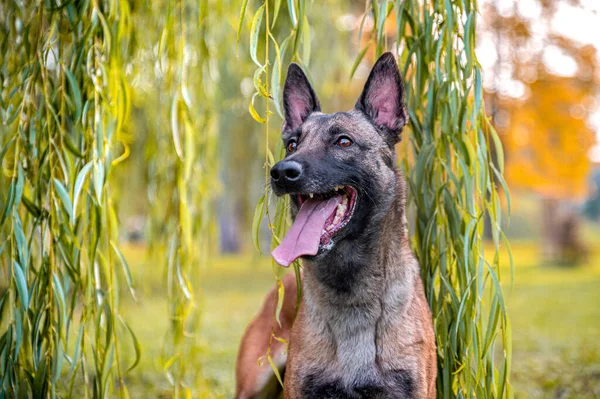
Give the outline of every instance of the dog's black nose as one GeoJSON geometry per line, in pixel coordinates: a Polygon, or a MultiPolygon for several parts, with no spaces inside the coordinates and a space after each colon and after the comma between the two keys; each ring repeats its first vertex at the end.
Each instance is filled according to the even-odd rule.
{"type": "Polygon", "coordinates": [[[272,167],[270,173],[273,181],[278,182],[291,182],[295,181],[299,179],[302,173],[302,165],[295,161],[280,161],[272,167]]]}

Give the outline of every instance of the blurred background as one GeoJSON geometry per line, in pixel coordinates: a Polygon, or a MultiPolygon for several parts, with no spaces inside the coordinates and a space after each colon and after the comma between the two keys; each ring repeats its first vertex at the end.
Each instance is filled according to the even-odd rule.
{"type": "MultiPolygon", "coordinates": [[[[476,37],[478,59],[482,67],[486,110],[498,132],[504,149],[507,182],[511,192],[511,216],[503,218],[503,228],[513,249],[514,276],[508,266],[507,253],[503,253],[502,278],[506,304],[512,325],[513,350],[512,381],[515,397],[553,398],[600,397],[600,82],[600,0],[480,0],[476,37]]],[[[190,182],[212,168],[216,178],[202,184],[200,191],[211,195],[216,214],[203,220],[210,233],[202,243],[206,250],[197,270],[200,289],[193,308],[200,314],[197,326],[201,343],[191,355],[187,368],[196,370],[215,397],[233,396],[235,359],[241,334],[274,283],[272,263],[267,254],[271,235],[266,220],[259,227],[260,232],[255,238],[264,252],[259,254],[253,244],[253,216],[265,184],[265,127],[255,122],[247,109],[255,90],[252,77],[256,68],[246,45],[235,46],[240,12],[239,1],[210,2],[213,29],[201,42],[190,41],[182,53],[188,66],[190,85],[202,86],[205,79],[213,82],[202,97],[192,99],[204,113],[198,119],[215,134],[201,149],[211,153],[208,163],[192,168],[190,182]]],[[[161,52],[162,43],[168,39],[164,29],[165,5],[155,0],[146,12],[137,12],[132,4],[132,52],[123,72],[130,85],[131,108],[121,139],[129,154],[112,173],[114,206],[120,225],[119,238],[134,279],[137,301],[125,296],[120,300],[121,314],[134,326],[143,353],[137,371],[127,377],[131,397],[170,397],[163,351],[170,324],[171,306],[165,302],[164,282],[168,278],[164,258],[170,247],[167,221],[178,209],[171,206],[178,177],[173,167],[171,124],[168,110],[172,103],[172,78],[160,63],[177,56],[161,52]],[[166,237],[159,246],[151,237],[166,237]]],[[[355,61],[374,27],[363,1],[330,0],[310,2],[309,58],[307,71],[326,113],[350,109],[358,97],[376,56],[370,49],[356,65],[355,61]]],[[[274,149],[279,141],[280,117],[273,110],[268,141],[274,149]]],[[[251,0],[243,27],[243,41],[247,41],[255,6],[251,0]]],[[[406,140],[399,144],[398,153],[405,154],[406,140]]],[[[290,29],[281,15],[280,30],[290,29]]],[[[394,21],[390,21],[390,36],[395,35],[394,21]]],[[[205,208],[195,209],[200,218],[205,208]]],[[[289,12],[283,3],[281,13],[289,12]]]]}
{"type": "MultiPolygon", "coordinates": [[[[498,131],[504,147],[507,183],[511,189],[512,215],[504,220],[504,228],[512,246],[515,266],[513,283],[506,266],[504,277],[505,294],[513,332],[513,385],[517,397],[600,397],[600,168],[599,51],[600,2],[593,0],[481,0],[477,34],[477,56],[483,68],[487,113],[498,131]]],[[[231,41],[219,49],[211,71],[218,77],[219,93],[213,102],[218,118],[218,164],[216,236],[204,277],[203,332],[206,345],[202,358],[204,373],[214,387],[228,395],[232,392],[234,361],[240,336],[273,282],[269,259],[256,253],[250,236],[255,205],[264,188],[264,128],[253,121],[246,108],[253,91],[251,75],[254,68],[249,57],[231,41]]],[[[154,369],[149,351],[164,321],[151,288],[161,283],[160,269],[144,256],[150,187],[143,158],[157,156],[148,150],[149,132],[166,126],[154,123],[153,113],[160,105],[161,96],[151,92],[145,84],[156,79],[152,70],[139,70],[152,55],[153,27],[148,25],[149,48],[138,51],[132,66],[135,78],[131,146],[138,147],[119,170],[123,181],[119,213],[126,227],[123,232],[130,256],[146,293],[130,310],[148,324],[148,331],[139,337],[147,349],[142,364],[149,383],[154,369]]],[[[312,45],[309,72],[325,113],[352,108],[374,60],[374,54],[367,54],[350,80],[350,71],[362,44],[357,41],[364,10],[363,2],[331,1],[310,3],[312,45]]],[[[234,35],[239,10],[232,6],[232,10],[223,7],[223,35],[234,35]]],[[[261,247],[268,248],[269,231],[265,224],[261,247]]],[[[274,117],[272,140],[276,141],[280,118],[274,117]]],[[[365,33],[373,27],[368,15],[364,24],[365,33]]]]}

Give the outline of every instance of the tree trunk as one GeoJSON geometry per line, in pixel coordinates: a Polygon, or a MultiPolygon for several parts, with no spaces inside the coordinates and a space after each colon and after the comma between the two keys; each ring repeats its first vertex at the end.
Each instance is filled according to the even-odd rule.
{"type": "Polygon", "coordinates": [[[570,207],[561,207],[558,200],[553,198],[544,198],[542,201],[542,221],[541,225],[542,229],[541,235],[542,239],[542,254],[545,262],[549,263],[572,266],[580,263],[585,260],[587,254],[587,250],[581,237],[580,228],[580,219],[576,212],[570,207]]]}
{"type": "Polygon", "coordinates": [[[557,232],[558,228],[558,200],[547,197],[542,199],[541,241],[542,245],[542,256],[545,262],[555,262],[558,257],[558,236],[557,232]]]}

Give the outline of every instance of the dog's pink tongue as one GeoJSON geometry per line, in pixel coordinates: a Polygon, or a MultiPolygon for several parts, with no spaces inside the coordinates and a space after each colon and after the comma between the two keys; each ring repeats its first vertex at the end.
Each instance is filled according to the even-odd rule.
{"type": "Polygon", "coordinates": [[[279,245],[271,253],[276,262],[281,265],[287,267],[295,260],[301,256],[317,254],[320,242],[321,233],[326,222],[342,199],[340,195],[337,195],[327,200],[309,199],[303,203],[297,215],[293,224],[279,245]]]}

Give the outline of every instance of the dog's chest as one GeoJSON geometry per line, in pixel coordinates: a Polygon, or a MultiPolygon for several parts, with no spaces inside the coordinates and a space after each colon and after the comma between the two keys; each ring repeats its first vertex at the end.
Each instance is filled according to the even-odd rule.
{"type": "Polygon", "coordinates": [[[335,361],[323,370],[314,369],[303,376],[301,385],[302,389],[302,398],[361,399],[392,399],[413,398],[414,383],[409,371],[405,370],[397,370],[382,372],[378,365],[375,335],[364,332],[347,337],[346,340],[338,342],[336,346],[337,350],[335,361]]]}
{"type": "Polygon", "coordinates": [[[313,398],[334,399],[404,399],[413,398],[414,394],[414,382],[409,372],[405,370],[393,370],[385,373],[374,378],[363,378],[350,385],[346,384],[341,378],[333,378],[326,373],[318,373],[310,374],[304,377],[302,382],[301,397],[305,399],[313,398]]]}
{"type": "Polygon", "coordinates": [[[306,331],[297,337],[303,341],[302,348],[311,348],[298,354],[297,362],[303,366],[297,376],[299,396],[304,398],[413,398],[416,377],[408,367],[390,359],[385,348],[392,344],[396,334],[395,327],[405,308],[406,300],[410,295],[406,288],[406,282],[400,279],[397,284],[378,285],[376,279],[371,279],[372,285],[363,282],[364,289],[354,291],[354,296],[345,301],[336,300],[329,291],[321,291],[316,296],[312,285],[307,285],[304,300],[305,309],[302,313],[301,324],[306,331]]]}
{"type": "Polygon", "coordinates": [[[407,370],[382,371],[378,359],[378,353],[377,320],[381,318],[381,309],[378,305],[370,308],[361,307],[340,309],[335,312],[326,312],[320,315],[325,317],[315,317],[319,322],[322,335],[330,337],[327,339],[328,355],[324,356],[329,359],[325,368],[321,362],[311,362],[312,364],[301,377],[301,398],[412,398],[413,380],[407,370]]]}

